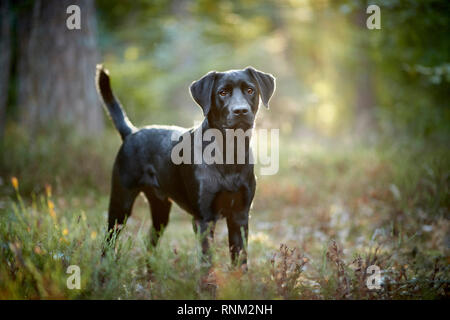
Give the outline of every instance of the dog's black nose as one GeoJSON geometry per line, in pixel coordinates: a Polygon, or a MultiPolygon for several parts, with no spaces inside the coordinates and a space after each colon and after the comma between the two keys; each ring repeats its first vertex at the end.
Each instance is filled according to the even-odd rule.
{"type": "Polygon", "coordinates": [[[234,108],[233,109],[232,111],[235,116],[241,116],[246,115],[249,111],[249,107],[247,106],[238,106],[234,108]]]}

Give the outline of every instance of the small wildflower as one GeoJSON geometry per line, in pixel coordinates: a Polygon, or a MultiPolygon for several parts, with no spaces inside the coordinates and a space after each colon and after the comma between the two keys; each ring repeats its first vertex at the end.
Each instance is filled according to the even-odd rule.
{"type": "Polygon", "coordinates": [[[68,244],[69,242],[66,238],[62,237],[60,237],[59,240],[59,242],[68,244]]]}
{"type": "Polygon", "coordinates": [[[65,230],[64,228],[62,233],[64,236],[68,235],[69,232],[67,228],[65,228],[65,230]]]}
{"type": "Polygon", "coordinates": [[[11,184],[12,182],[13,188],[17,191],[18,191],[19,185],[18,179],[16,177],[12,177],[11,180],[11,184]]]}
{"type": "Polygon", "coordinates": [[[90,236],[92,240],[95,240],[97,236],[97,232],[96,231],[92,231],[90,236]]]}
{"type": "Polygon", "coordinates": [[[47,184],[45,185],[45,189],[47,197],[51,197],[52,195],[52,189],[51,185],[47,184]]]}
{"type": "Polygon", "coordinates": [[[51,200],[47,200],[47,204],[49,209],[49,212],[50,216],[54,219],[56,218],[56,214],[54,209],[55,205],[54,207],[54,202],[51,200]]]}

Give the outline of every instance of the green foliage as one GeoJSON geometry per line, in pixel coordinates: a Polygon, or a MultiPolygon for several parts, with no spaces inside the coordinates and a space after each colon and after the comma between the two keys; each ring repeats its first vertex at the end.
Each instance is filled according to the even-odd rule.
{"type": "MultiPolygon", "coordinates": [[[[8,180],[14,175],[22,181],[21,191],[27,196],[41,192],[46,184],[52,184],[59,194],[68,189],[84,194],[101,190],[105,193],[109,188],[110,171],[114,160],[113,155],[118,150],[120,143],[120,138],[117,133],[110,132],[98,137],[82,137],[72,134],[71,128],[53,127],[48,133],[38,133],[31,137],[24,128],[16,125],[11,125],[7,128],[5,138],[0,147],[0,175],[4,180],[8,180]],[[112,155],[106,158],[106,154],[112,155]],[[108,140],[106,144],[103,139],[108,140]]],[[[0,190],[2,194],[9,194],[8,189],[3,189],[0,184],[0,190]]]]}

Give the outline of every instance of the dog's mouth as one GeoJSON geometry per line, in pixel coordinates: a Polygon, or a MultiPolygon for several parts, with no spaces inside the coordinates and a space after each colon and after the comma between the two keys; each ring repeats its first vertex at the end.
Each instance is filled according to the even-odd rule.
{"type": "Polygon", "coordinates": [[[231,129],[235,130],[238,129],[247,130],[253,128],[253,121],[249,121],[242,119],[240,120],[238,120],[234,121],[225,127],[225,129],[231,129]]]}

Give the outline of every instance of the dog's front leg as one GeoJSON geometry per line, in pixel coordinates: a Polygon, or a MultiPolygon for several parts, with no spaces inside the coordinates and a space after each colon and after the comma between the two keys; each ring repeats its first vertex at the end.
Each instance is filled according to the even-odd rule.
{"type": "Polygon", "coordinates": [[[213,241],[214,237],[215,221],[209,221],[205,219],[199,219],[194,221],[194,231],[198,234],[202,250],[202,263],[206,264],[207,266],[211,266],[212,262],[212,255],[210,251],[210,241],[213,241]]]}
{"type": "Polygon", "coordinates": [[[240,212],[235,212],[227,216],[227,222],[229,243],[229,247],[231,258],[233,264],[243,266],[245,270],[247,267],[247,250],[248,228],[248,211],[244,211],[240,212]]]}

